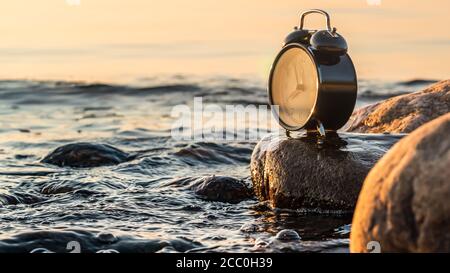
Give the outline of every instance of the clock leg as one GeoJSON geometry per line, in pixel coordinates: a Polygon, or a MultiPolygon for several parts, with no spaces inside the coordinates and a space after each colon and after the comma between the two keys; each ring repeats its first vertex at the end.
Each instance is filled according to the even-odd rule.
{"type": "Polygon", "coordinates": [[[322,123],[318,120],[316,120],[317,124],[317,130],[321,137],[325,137],[326,136],[326,132],[322,123]]]}
{"type": "Polygon", "coordinates": [[[290,132],[291,131],[285,130],[286,135],[289,139],[291,137],[290,132]]]}

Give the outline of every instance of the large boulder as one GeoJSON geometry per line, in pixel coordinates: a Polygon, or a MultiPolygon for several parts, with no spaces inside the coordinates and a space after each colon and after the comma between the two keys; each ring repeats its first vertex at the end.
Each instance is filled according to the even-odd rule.
{"type": "Polygon", "coordinates": [[[350,248],[352,252],[368,252],[367,245],[374,241],[381,247],[381,252],[450,252],[450,136],[450,113],[449,113],[424,125],[396,144],[376,165],[365,180],[357,205],[353,219],[350,248]]]}
{"type": "Polygon", "coordinates": [[[394,97],[378,103],[364,107],[355,111],[344,129],[349,132],[370,133],[409,133],[425,123],[449,112],[450,112],[450,80],[446,80],[434,84],[422,91],[394,97]]]}
{"type": "Polygon", "coordinates": [[[366,135],[344,133],[337,135],[329,135],[323,142],[316,134],[305,134],[297,138],[288,138],[284,136],[270,135],[261,140],[254,149],[251,160],[251,175],[255,193],[260,200],[269,200],[273,207],[297,209],[298,208],[327,210],[352,211],[356,203],[364,179],[373,166],[393,144],[397,142],[404,135],[366,135]]]}

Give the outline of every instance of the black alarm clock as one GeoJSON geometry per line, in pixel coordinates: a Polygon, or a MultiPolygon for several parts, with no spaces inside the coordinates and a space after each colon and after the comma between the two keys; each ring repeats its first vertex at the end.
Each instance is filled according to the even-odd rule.
{"type": "Polygon", "coordinates": [[[318,130],[320,134],[324,136],[326,131],[336,131],[345,125],[352,113],[355,105],[357,94],[357,77],[353,63],[347,52],[348,47],[344,38],[336,32],[336,28],[331,28],[329,15],[323,10],[313,9],[302,13],[300,23],[285,39],[283,47],[276,57],[270,72],[268,88],[269,101],[272,107],[272,111],[281,126],[285,128],[287,132],[305,129],[309,131],[318,130]],[[304,29],[304,22],[307,14],[318,13],[324,15],[326,19],[326,29],[320,30],[310,30],[304,29]]]}

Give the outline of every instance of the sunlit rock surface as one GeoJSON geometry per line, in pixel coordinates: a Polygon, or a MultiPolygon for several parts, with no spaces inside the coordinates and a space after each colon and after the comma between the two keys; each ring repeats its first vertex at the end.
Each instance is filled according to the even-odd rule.
{"type": "Polygon", "coordinates": [[[303,135],[298,138],[294,139],[276,135],[270,135],[261,140],[254,149],[251,161],[251,171],[253,184],[256,195],[261,200],[269,200],[273,207],[298,209],[302,208],[320,210],[352,211],[356,203],[364,179],[373,166],[393,144],[403,137],[403,135],[366,135],[343,133],[338,135],[329,135],[322,143],[316,135],[303,135]]]}
{"type": "Polygon", "coordinates": [[[364,183],[357,205],[354,216],[351,235],[351,252],[366,252],[368,243],[372,241],[378,242],[381,248],[381,252],[450,252],[450,178],[450,113],[449,113],[424,125],[399,142],[381,159],[371,171],[364,183]]]}
{"type": "Polygon", "coordinates": [[[432,85],[421,91],[409,94],[394,97],[362,108],[355,111],[344,129],[349,132],[370,133],[407,133],[411,132],[423,124],[449,112],[450,112],[450,80],[445,80],[432,85]]]}

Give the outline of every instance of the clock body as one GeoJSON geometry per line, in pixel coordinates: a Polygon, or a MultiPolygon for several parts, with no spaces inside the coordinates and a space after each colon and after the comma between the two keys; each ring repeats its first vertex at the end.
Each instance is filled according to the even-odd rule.
{"type": "Polygon", "coordinates": [[[310,44],[290,43],[284,46],[276,57],[270,72],[268,87],[269,102],[272,106],[272,112],[282,127],[289,131],[295,131],[303,129],[314,130],[319,126],[329,131],[335,131],[345,125],[352,113],[355,105],[357,94],[357,81],[356,72],[351,59],[347,53],[341,54],[331,54],[326,51],[315,49],[310,44]]]}

